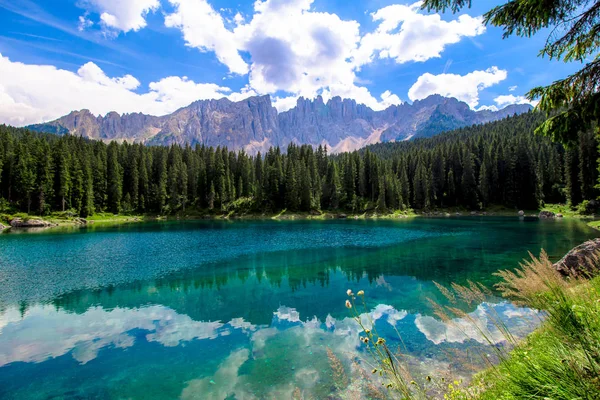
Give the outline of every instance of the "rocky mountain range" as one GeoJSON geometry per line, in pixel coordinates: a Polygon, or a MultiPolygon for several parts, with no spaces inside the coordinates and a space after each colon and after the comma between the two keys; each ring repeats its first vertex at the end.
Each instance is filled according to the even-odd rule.
{"type": "Polygon", "coordinates": [[[251,97],[235,103],[227,99],[197,101],[168,115],[154,116],[137,113],[119,115],[113,111],[104,116],[95,116],[88,110],[75,111],[52,122],[28,126],[33,130],[58,134],[80,135],[92,139],[138,142],[150,145],[191,144],[202,144],[210,146],[226,146],[231,149],[243,149],[252,154],[276,146],[284,147],[293,142],[300,144],[327,145],[332,153],[350,151],[375,143],[406,140],[419,137],[427,137],[456,128],[489,122],[505,118],[510,115],[528,112],[532,107],[528,105],[511,105],[499,111],[474,111],[467,104],[456,99],[433,95],[412,104],[407,103],[391,106],[382,111],[376,111],[351,99],[332,98],[325,103],[320,96],[313,100],[299,98],[295,107],[287,111],[278,113],[268,95],[251,97]]]}

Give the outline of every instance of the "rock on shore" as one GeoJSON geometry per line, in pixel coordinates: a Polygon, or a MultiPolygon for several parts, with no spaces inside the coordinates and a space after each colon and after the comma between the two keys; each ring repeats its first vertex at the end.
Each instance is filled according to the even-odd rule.
{"type": "Polygon", "coordinates": [[[577,277],[585,277],[589,278],[598,274],[600,250],[600,238],[595,238],[597,239],[590,240],[574,248],[569,252],[558,262],[554,264],[554,268],[564,276],[577,277]]]}
{"type": "Polygon", "coordinates": [[[16,228],[43,228],[57,226],[56,224],[46,221],[39,219],[34,219],[24,220],[20,218],[15,218],[10,221],[11,227],[16,228]]]}
{"type": "Polygon", "coordinates": [[[551,218],[555,218],[555,214],[553,212],[544,210],[545,211],[541,211],[538,216],[540,219],[551,218]]]}

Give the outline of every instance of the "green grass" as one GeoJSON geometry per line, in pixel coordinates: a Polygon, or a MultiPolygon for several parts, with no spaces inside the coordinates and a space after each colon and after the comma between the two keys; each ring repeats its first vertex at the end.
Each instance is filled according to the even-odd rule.
{"type": "Polygon", "coordinates": [[[143,221],[146,217],[142,215],[126,215],[107,213],[98,213],[93,215],[86,218],[87,221],[96,224],[124,223],[139,222],[143,221]]]}
{"type": "Polygon", "coordinates": [[[499,364],[496,368],[488,370],[476,378],[472,387],[485,388],[476,398],[489,399],[600,399],[600,277],[576,287],[553,291],[543,302],[547,305],[548,318],[544,325],[523,343],[511,352],[509,358],[499,364]]]}
{"type": "Polygon", "coordinates": [[[570,206],[566,204],[547,204],[538,211],[550,211],[556,214],[561,214],[565,217],[570,217],[581,218],[586,216],[581,215],[577,209],[574,209],[570,206]]]}
{"type": "Polygon", "coordinates": [[[599,229],[600,231],[600,221],[590,221],[586,223],[588,224],[587,225],[595,229],[599,229]]]}

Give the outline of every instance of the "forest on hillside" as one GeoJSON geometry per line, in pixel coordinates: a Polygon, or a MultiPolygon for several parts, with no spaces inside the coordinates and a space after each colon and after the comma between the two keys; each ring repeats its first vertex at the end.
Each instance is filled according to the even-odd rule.
{"type": "Polygon", "coordinates": [[[108,144],[73,136],[42,134],[8,126],[0,126],[0,211],[10,209],[42,215],[66,210],[83,217],[101,212],[159,214],[242,211],[247,212],[309,211],[384,212],[407,209],[428,210],[444,207],[461,207],[471,210],[484,209],[492,205],[523,209],[536,209],[545,203],[567,202],[573,206],[598,197],[598,142],[593,132],[579,134],[578,144],[566,149],[544,137],[534,135],[533,131],[545,119],[542,114],[532,112],[493,123],[465,128],[433,137],[406,142],[378,144],[357,152],[329,155],[324,147],[290,145],[287,149],[271,148],[267,153],[254,156],[222,148],[179,146],[164,147],[112,142],[108,144]]]}

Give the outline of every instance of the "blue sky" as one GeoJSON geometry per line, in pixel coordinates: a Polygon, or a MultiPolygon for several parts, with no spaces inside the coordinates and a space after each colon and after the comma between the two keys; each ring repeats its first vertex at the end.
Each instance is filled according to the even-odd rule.
{"type": "Polygon", "coordinates": [[[482,26],[480,16],[500,0],[475,1],[474,7],[457,14],[429,14],[420,10],[418,2],[395,0],[261,0],[255,1],[203,0],[0,0],[0,122],[21,125],[54,119],[74,109],[87,108],[99,115],[109,111],[166,114],[195,100],[226,97],[236,101],[252,95],[270,94],[279,111],[291,108],[299,96],[311,98],[316,96],[352,98],[375,109],[383,109],[392,104],[417,100],[433,93],[456,97],[475,108],[500,108],[512,103],[525,101],[522,96],[530,87],[551,83],[579,67],[536,57],[546,38],[544,32],[531,39],[512,37],[504,40],[500,29],[482,26]]]}

